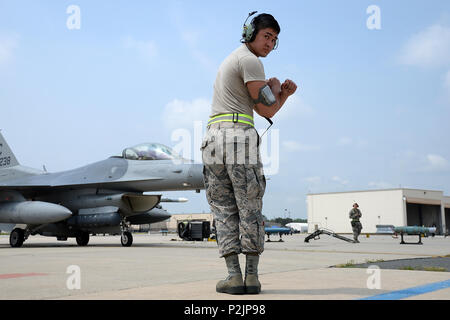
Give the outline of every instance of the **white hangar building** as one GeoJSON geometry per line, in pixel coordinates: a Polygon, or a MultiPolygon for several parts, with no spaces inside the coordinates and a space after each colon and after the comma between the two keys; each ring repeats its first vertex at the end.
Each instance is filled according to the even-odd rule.
{"type": "Polygon", "coordinates": [[[359,191],[312,194],[307,194],[308,228],[308,233],[314,232],[315,228],[325,228],[330,229],[337,233],[352,233],[349,214],[354,202],[358,203],[362,216],[360,220],[363,227],[362,233],[377,233],[376,225],[417,226],[436,227],[437,234],[445,234],[450,226],[450,196],[444,196],[442,191],[398,188],[394,189],[359,191]]]}

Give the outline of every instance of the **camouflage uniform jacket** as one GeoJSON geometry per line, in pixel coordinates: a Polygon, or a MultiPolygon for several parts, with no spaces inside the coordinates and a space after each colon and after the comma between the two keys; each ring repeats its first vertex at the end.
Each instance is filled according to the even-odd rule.
{"type": "Polygon", "coordinates": [[[349,218],[353,220],[351,221],[359,221],[360,217],[361,219],[362,214],[360,210],[356,208],[353,208],[349,213],[349,218]]]}

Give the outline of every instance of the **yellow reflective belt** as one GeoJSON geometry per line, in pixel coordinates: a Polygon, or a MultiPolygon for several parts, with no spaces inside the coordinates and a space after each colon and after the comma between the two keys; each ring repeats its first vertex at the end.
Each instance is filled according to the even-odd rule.
{"type": "Polygon", "coordinates": [[[244,123],[249,125],[254,126],[253,119],[253,117],[245,114],[231,113],[233,114],[223,114],[215,116],[210,118],[208,125],[210,125],[214,123],[223,122],[244,123]],[[239,118],[245,118],[245,120],[241,119],[239,118]]]}

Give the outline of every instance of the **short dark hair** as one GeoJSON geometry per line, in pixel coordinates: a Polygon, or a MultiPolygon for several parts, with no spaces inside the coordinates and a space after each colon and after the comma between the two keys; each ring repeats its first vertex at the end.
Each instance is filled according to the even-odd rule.
{"type": "Polygon", "coordinates": [[[253,33],[252,37],[249,42],[251,42],[255,40],[257,33],[261,30],[266,28],[270,28],[274,30],[277,34],[279,34],[281,30],[279,25],[275,18],[271,15],[270,14],[262,13],[254,18],[253,21],[252,20],[255,29],[253,33]]]}

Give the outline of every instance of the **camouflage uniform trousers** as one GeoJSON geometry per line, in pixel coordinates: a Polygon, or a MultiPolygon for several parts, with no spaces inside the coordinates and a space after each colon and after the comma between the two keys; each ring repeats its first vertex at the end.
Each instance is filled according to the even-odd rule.
{"type": "Polygon", "coordinates": [[[266,182],[260,158],[258,144],[259,138],[257,132],[253,127],[239,123],[221,122],[209,126],[205,137],[202,143],[202,157],[204,165],[204,178],[207,199],[213,215],[217,234],[217,241],[219,248],[219,253],[221,257],[234,253],[262,253],[264,249],[264,222],[262,216],[262,200],[265,190],[266,182]]]}
{"type": "Polygon", "coordinates": [[[352,228],[353,232],[353,235],[355,239],[360,235],[362,228],[362,224],[358,221],[354,220],[356,221],[351,221],[352,228]]]}

